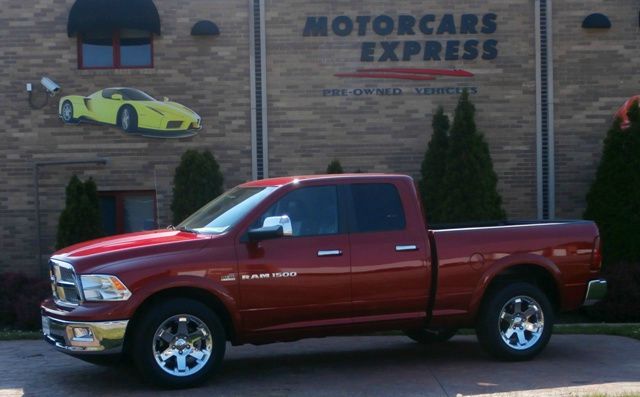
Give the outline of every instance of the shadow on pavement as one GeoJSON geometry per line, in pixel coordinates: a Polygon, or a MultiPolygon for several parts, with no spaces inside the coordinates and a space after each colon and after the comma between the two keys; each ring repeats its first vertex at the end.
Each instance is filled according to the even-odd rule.
{"type": "Polygon", "coordinates": [[[161,391],[145,384],[131,367],[98,367],[61,354],[42,343],[32,341],[22,356],[6,346],[20,342],[2,342],[0,352],[7,367],[0,381],[0,395],[43,395],[187,395],[191,396],[208,395],[232,396],[243,395],[270,396],[293,395],[384,395],[448,396],[550,389],[592,385],[630,384],[640,392],[640,342],[622,337],[556,335],[544,353],[533,361],[512,363],[494,361],[482,352],[474,337],[460,336],[443,345],[425,346],[413,343],[406,338],[378,336],[311,339],[293,343],[258,346],[229,347],[222,372],[198,388],[179,392],[161,391]],[[13,365],[7,362],[13,354],[13,365]]]}

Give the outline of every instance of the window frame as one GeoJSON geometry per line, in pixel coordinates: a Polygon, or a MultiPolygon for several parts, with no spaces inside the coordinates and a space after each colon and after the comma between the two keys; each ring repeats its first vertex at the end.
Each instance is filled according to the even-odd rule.
{"type": "Polygon", "coordinates": [[[154,62],[154,35],[152,32],[148,32],[150,41],[150,55],[151,61],[149,65],[131,66],[123,66],[121,63],[121,47],[120,43],[121,35],[121,29],[115,29],[111,33],[113,54],[112,53],[113,61],[113,66],[84,66],[84,55],[83,51],[84,37],[84,33],[78,33],[77,38],[77,57],[78,69],[83,70],[104,70],[127,69],[152,69],[155,67],[154,62]]]}
{"type": "Polygon", "coordinates": [[[99,191],[98,194],[99,199],[103,197],[115,197],[115,205],[116,231],[115,235],[130,233],[124,230],[124,216],[125,212],[124,205],[124,199],[128,196],[133,196],[148,195],[152,197],[153,201],[153,209],[154,219],[156,230],[159,226],[159,223],[157,205],[157,195],[155,190],[129,190],[123,191],[117,190],[119,191],[99,191]]]}

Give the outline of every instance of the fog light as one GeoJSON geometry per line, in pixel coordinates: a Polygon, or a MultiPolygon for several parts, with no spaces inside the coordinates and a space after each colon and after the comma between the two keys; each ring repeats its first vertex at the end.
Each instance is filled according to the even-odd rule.
{"type": "Polygon", "coordinates": [[[93,335],[91,329],[86,327],[73,327],[74,340],[89,341],[93,341],[93,335]]]}

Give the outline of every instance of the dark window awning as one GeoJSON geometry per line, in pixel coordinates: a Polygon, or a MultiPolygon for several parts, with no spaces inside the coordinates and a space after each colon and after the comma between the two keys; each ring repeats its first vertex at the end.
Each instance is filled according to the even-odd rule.
{"type": "Polygon", "coordinates": [[[196,36],[216,36],[220,34],[219,27],[212,21],[206,20],[202,20],[193,25],[191,31],[191,35],[196,36]]]}
{"type": "Polygon", "coordinates": [[[119,29],[123,28],[144,30],[160,35],[160,19],[157,9],[152,0],[76,0],[70,11],[68,21],[67,32],[70,37],[78,33],[119,29]]]}
{"type": "Polygon", "coordinates": [[[601,13],[594,13],[589,15],[583,20],[582,27],[589,29],[607,29],[611,28],[611,23],[608,17],[601,13]]]}

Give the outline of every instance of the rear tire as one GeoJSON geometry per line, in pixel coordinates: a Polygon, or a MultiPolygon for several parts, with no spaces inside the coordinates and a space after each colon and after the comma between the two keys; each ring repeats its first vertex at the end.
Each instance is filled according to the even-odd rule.
{"type": "Polygon", "coordinates": [[[73,105],[70,101],[66,100],[62,105],[61,109],[60,116],[65,123],[74,123],[77,121],[74,117],[74,110],[73,105]]]}
{"type": "Polygon", "coordinates": [[[543,350],[551,337],[554,320],[553,308],[548,298],[538,287],[528,283],[519,282],[509,285],[505,285],[491,292],[484,302],[480,311],[476,328],[478,340],[486,352],[499,359],[511,361],[519,361],[531,359],[543,350]]]}
{"type": "Polygon", "coordinates": [[[219,370],[225,353],[226,337],[224,328],[215,312],[201,302],[191,299],[177,298],[158,303],[146,312],[135,327],[131,347],[134,362],[147,381],[162,387],[174,389],[192,387],[204,381],[212,374],[219,370]]]}
{"type": "Polygon", "coordinates": [[[421,344],[428,344],[443,343],[451,339],[457,333],[457,329],[446,328],[440,329],[419,329],[407,330],[403,332],[411,339],[421,344]]]}

